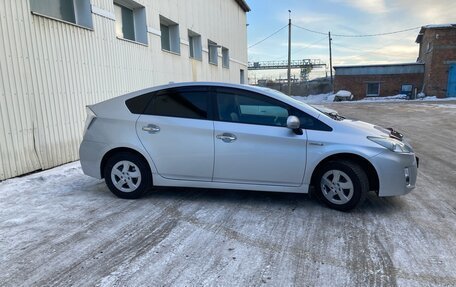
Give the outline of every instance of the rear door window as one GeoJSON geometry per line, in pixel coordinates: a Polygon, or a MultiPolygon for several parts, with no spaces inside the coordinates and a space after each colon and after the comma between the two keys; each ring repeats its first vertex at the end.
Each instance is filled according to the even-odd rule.
{"type": "Polygon", "coordinates": [[[191,87],[189,88],[180,88],[164,90],[156,93],[144,112],[144,114],[162,116],[183,118],[196,119],[208,119],[209,115],[209,94],[207,89],[203,88],[195,88],[191,87]]]}

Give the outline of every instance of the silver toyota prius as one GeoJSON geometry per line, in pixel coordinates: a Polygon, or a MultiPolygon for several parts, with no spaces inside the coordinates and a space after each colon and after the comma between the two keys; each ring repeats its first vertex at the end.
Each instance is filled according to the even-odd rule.
{"type": "Polygon", "coordinates": [[[412,148],[399,132],[356,120],[344,118],[333,111],[319,110],[274,90],[244,85],[206,82],[193,82],[158,86],[123,95],[88,107],[83,140],[80,147],[80,159],[83,171],[87,175],[100,179],[104,178],[109,189],[118,197],[131,199],[139,197],[154,187],[161,186],[210,188],[306,193],[312,191],[323,203],[332,208],[345,211],[352,209],[362,203],[369,191],[375,191],[380,197],[404,195],[415,187],[418,161],[412,148]]]}

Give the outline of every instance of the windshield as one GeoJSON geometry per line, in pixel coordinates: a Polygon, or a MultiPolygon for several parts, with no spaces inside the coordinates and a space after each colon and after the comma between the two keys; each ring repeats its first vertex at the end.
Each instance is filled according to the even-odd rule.
{"type": "Polygon", "coordinates": [[[300,106],[303,106],[307,108],[310,108],[316,111],[329,117],[334,120],[340,121],[346,118],[344,117],[339,115],[337,111],[321,106],[316,107],[312,105],[307,104],[294,98],[295,97],[290,97],[283,93],[277,90],[272,89],[265,87],[258,87],[258,86],[255,88],[274,94],[278,95],[280,97],[284,97],[284,96],[290,99],[300,106]]]}

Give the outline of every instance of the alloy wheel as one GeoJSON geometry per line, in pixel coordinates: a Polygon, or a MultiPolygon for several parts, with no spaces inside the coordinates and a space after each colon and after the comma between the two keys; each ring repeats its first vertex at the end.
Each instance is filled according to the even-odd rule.
{"type": "Polygon", "coordinates": [[[133,192],[138,188],[141,183],[141,173],[137,165],[130,161],[126,160],[123,160],[116,163],[113,167],[111,171],[111,178],[112,182],[117,189],[123,192],[133,192]]]}
{"type": "Polygon", "coordinates": [[[354,186],[352,181],[348,175],[344,172],[339,170],[328,170],[321,178],[321,190],[325,198],[329,201],[334,204],[341,205],[346,203],[350,201],[353,196],[354,192],[354,186]]]}

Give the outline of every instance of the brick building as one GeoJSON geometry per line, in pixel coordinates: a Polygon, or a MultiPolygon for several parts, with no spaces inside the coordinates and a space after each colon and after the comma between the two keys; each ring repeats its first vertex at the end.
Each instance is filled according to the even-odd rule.
{"type": "Polygon", "coordinates": [[[418,62],[424,63],[425,67],[424,84],[424,92],[428,95],[436,96],[440,98],[445,97],[456,97],[456,24],[449,24],[445,25],[430,25],[422,27],[417,37],[416,41],[420,46],[419,51],[418,62]]]}
{"type": "Polygon", "coordinates": [[[377,65],[351,66],[338,66],[334,67],[335,73],[334,90],[348,90],[352,92],[356,99],[372,96],[388,96],[405,93],[413,97],[419,92],[424,91],[427,96],[436,96],[440,98],[447,97],[456,97],[456,24],[446,24],[444,25],[431,25],[423,26],[420,31],[416,41],[420,46],[418,59],[416,63],[377,65]]]}
{"type": "Polygon", "coordinates": [[[379,65],[357,66],[338,66],[334,67],[335,71],[335,78],[334,87],[335,91],[342,90],[347,90],[351,91],[355,99],[361,99],[365,97],[380,96],[386,96],[395,95],[408,92],[412,97],[417,92],[421,91],[424,74],[424,64],[418,63],[411,63],[409,64],[397,64],[379,65]]]}

